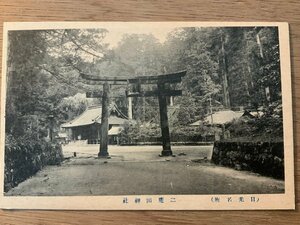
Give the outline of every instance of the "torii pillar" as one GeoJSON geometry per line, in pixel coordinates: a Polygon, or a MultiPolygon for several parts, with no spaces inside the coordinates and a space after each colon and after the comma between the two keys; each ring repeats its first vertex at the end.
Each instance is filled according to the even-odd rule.
{"type": "MultiPolygon", "coordinates": [[[[161,153],[161,156],[171,156],[172,154],[171,146],[170,141],[169,125],[168,121],[167,106],[167,100],[166,96],[162,95],[158,95],[159,104],[160,120],[161,129],[162,135],[162,141],[163,149],[161,153]]],[[[157,84],[159,92],[160,90],[163,91],[165,87],[164,88],[165,84],[163,83],[159,83],[157,84]]]]}
{"type": "Polygon", "coordinates": [[[110,88],[108,82],[105,82],[103,85],[102,105],[102,113],[100,131],[101,129],[100,144],[100,150],[98,154],[98,157],[105,157],[109,156],[108,149],[108,130],[109,126],[108,122],[109,112],[109,96],[110,88]]]}

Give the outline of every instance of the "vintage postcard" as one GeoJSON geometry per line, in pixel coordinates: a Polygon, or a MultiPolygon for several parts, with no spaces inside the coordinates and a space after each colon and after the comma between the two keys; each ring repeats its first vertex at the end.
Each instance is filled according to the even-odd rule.
{"type": "Polygon", "coordinates": [[[159,22],[41,22],[37,23],[5,23],[3,34],[1,105],[0,207],[7,209],[129,210],[240,210],[295,209],[292,103],[289,32],[288,23],[159,22]]]}

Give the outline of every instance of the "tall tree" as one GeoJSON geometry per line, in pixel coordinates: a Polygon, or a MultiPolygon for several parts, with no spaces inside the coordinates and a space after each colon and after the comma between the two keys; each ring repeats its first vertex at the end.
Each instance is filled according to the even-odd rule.
{"type": "Polygon", "coordinates": [[[182,83],[182,88],[184,91],[184,95],[189,96],[189,102],[192,104],[184,104],[183,97],[176,102],[185,105],[185,112],[198,112],[189,114],[191,118],[187,121],[191,121],[203,116],[207,111],[202,109],[204,108],[211,96],[216,96],[220,92],[221,86],[217,83],[218,79],[218,63],[213,58],[213,56],[207,47],[209,39],[209,29],[191,28],[181,28],[183,29],[178,29],[173,33],[171,33],[166,44],[166,54],[165,58],[170,60],[166,60],[166,64],[168,69],[176,68],[178,70],[187,69],[187,74],[182,83]]]}
{"type": "Polygon", "coordinates": [[[8,34],[9,45],[8,50],[8,59],[7,63],[8,67],[7,86],[6,113],[6,133],[13,133],[16,135],[22,135],[27,130],[25,126],[27,123],[23,121],[24,127],[21,123],[25,116],[30,115],[38,114],[44,111],[47,105],[37,104],[42,102],[44,90],[48,88],[47,80],[47,76],[39,70],[39,65],[42,63],[46,53],[46,44],[43,38],[43,32],[33,31],[10,31],[8,34]]]}
{"type": "MultiPolygon", "coordinates": [[[[124,36],[118,45],[115,50],[115,58],[120,62],[126,65],[127,68],[131,68],[131,73],[127,73],[127,76],[131,76],[156,75],[163,73],[163,68],[161,47],[162,47],[158,40],[152,35],[140,34],[129,34],[124,36]]],[[[139,121],[145,122],[157,117],[158,112],[158,108],[157,99],[153,98],[134,98],[133,101],[134,108],[133,109],[133,117],[139,121]]],[[[146,86],[146,85],[142,88],[149,90],[156,87],[150,86],[152,85],[146,86]]]]}

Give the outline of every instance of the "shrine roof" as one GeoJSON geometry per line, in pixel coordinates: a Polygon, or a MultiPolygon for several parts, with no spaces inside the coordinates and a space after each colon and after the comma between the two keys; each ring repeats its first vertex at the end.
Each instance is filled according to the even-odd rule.
{"type": "Polygon", "coordinates": [[[243,114],[243,112],[238,112],[230,110],[224,110],[222,111],[215,112],[211,115],[208,115],[202,120],[197,121],[191,124],[191,126],[198,126],[203,123],[206,124],[213,124],[220,125],[228,123],[235,119],[236,119],[240,118],[243,114]]]}
{"type": "MultiPolygon", "coordinates": [[[[85,126],[90,125],[96,123],[101,124],[101,120],[102,108],[100,107],[91,107],[93,108],[89,108],[80,115],[75,118],[72,120],[66,123],[62,124],[61,128],[70,128],[74,127],[85,126]]],[[[124,124],[125,121],[129,121],[128,120],[114,115],[110,115],[108,119],[109,124],[112,125],[117,125],[124,124]]]]}

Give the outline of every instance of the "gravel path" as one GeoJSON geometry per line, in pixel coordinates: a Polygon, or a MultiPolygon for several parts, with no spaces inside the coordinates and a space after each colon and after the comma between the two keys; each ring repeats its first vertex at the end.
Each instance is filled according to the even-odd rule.
{"type": "Polygon", "coordinates": [[[284,193],[284,181],[277,180],[270,178],[260,176],[256,174],[244,171],[237,171],[232,169],[216,166],[208,162],[211,156],[212,146],[177,146],[173,147],[173,151],[176,157],[159,157],[160,150],[161,146],[150,146],[118,147],[114,146],[110,148],[111,159],[97,159],[98,146],[81,147],[71,146],[64,147],[64,155],[70,158],[64,161],[61,166],[48,166],[31,178],[23,182],[4,195],[38,196],[85,195],[138,195],[147,194],[151,195],[160,194],[249,194],[284,193]],[[71,157],[76,148],[77,157],[71,157]]]}

